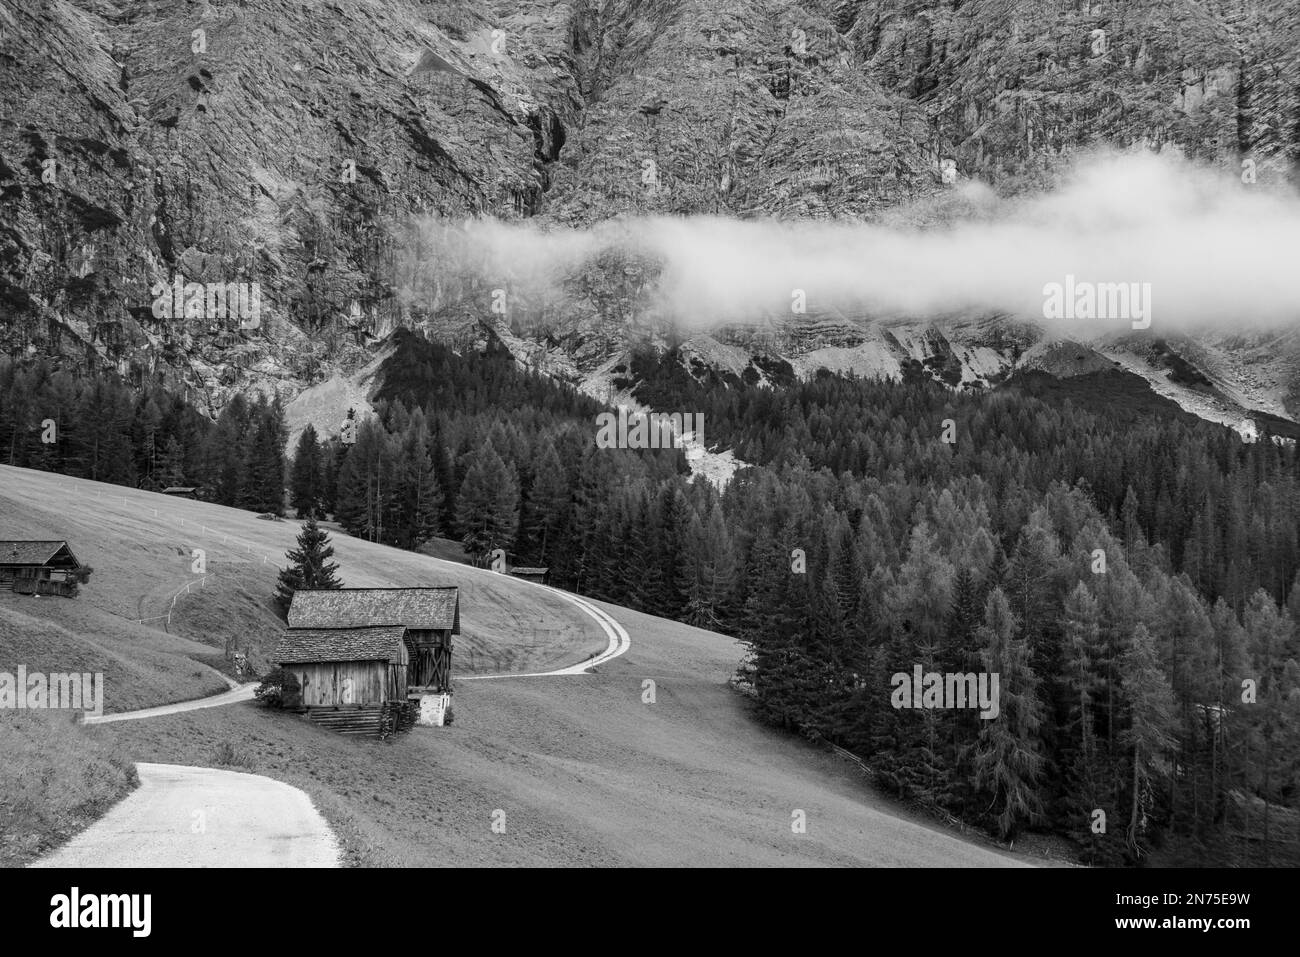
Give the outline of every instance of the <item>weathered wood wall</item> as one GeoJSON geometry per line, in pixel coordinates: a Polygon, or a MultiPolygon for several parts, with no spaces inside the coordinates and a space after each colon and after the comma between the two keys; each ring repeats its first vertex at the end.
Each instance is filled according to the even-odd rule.
{"type": "Polygon", "coordinates": [[[58,581],[40,578],[16,578],[12,584],[12,590],[17,593],[27,595],[58,596],[71,598],[75,597],[74,588],[74,583],[69,581],[58,581]]]}
{"type": "Polygon", "coordinates": [[[382,661],[304,663],[282,665],[294,675],[301,687],[302,705],[308,707],[375,704],[405,696],[405,666],[382,661]]]}
{"type": "Polygon", "coordinates": [[[442,693],[451,691],[450,673],[451,669],[452,637],[450,629],[424,630],[411,629],[406,633],[416,648],[409,672],[408,686],[435,693],[442,693]]]}
{"type": "Polygon", "coordinates": [[[0,568],[0,583],[11,583],[17,580],[48,580],[52,577],[50,568],[38,566],[10,566],[5,568],[0,568]]]}

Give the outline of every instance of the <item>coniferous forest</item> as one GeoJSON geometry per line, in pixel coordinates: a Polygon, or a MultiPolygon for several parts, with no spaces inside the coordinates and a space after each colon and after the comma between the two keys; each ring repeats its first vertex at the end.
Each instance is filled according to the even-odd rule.
{"type": "Polygon", "coordinates": [[[286,464],[284,413],[277,402],[234,400],[214,422],[160,388],[131,389],[107,377],[74,377],[44,365],[0,362],[0,461],[142,487],[202,483],[218,503],[281,514],[287,505],[301,515],[332,516],[350,535],[415,549],[434,537],[455,538],[476,561],[502,547],[516,564],[548,566],[557,586],[743,638],[752,649],[737,679],[764,720],[862,756],[881,784],[910,801],[1011,842],[1030,831],[1060,836],[1089,864],[1283,864],[1300,860],[1300,588],[1300,461],[1294,444],[1246,443],[1228,429],[1175,413],[1073,402],[1029,380],[982,395],[953,392],[920,375],[889,383],[822,374],[778,388],[691,379],[673,355],[639,354],[631,364],[641,401],[661,411],[703,412],[709,446],[732,449],[744,466],[724,491],[692,478],[681,451],[597,449],[594,400],[518,368],[503,350],[460,356],[401,330],[373,402],[377,413],[325,441],[305,429],[286,464]],[[896,709],[891,675],[923,671],[999,674],[1000,716],[983,721],[974,710],[896,709]],[[40,441],[46,419],[57,421],[60,442],[40,441]]]}

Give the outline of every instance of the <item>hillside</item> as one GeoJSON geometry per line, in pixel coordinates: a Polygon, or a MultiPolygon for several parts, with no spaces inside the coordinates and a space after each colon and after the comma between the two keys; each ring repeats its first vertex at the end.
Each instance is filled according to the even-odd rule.
{"type": "MultiPolygon", "coordinates": [[[[2,535],[65,539],[96,572],[75,603],[0,595],[0,639],[35,664],[102,663],[111,712],[211,693],[227,684],[238,651],[264,672],[282,624],[268,597],[303,515],[322,520],[346,585],[457,583],[465,601],[456,669],[497,732],[390,771],[392,787],[361,792],[331,738],[312,772],[293,762],[301,729],[240,705],[59,739],[99,772],[76,807],[93,808],[131,781],[94,747],[119,735],[146,759],[263,766],[316,786],[353,838],[352,861],[410,860],[391,829],[400,816],[428,818],[429,764],[455,766],[462,810],[503,792],[549,822],[522,851],[562,863],[623,860],[664,839],[680,858],[775,860],[746,803],[763,781],[721,754],[739,740],[790,801],[802,767],[785,734],[835,746],[867,765],[877,787],[1016,848],[1046,840],[1091,865],[1272,865],[1295,857],[1300,686],[1300,111],[1297,0],[329,0],[0,1],[0,526],[2,535]],[[670,807],[705,806],[747,843],[676,844],[621,818],[602,844],[566,841],[595,779],[605,800],[629,806],[662,755],[674,759],[664,790],[714,775],[670,807]],[[700,689],[726,741],[684,722],[662,729],[602,681],[634,665],[700,689]],[[998,714],[894,693],[916,671],[1001,681],[998,714]],[[691,416],[690,442],[672,449],[602,425],[611,408],[691,416]],[[630,652],[626,631],[592,602],[615,606],[664,650],[630,652]],[[501,556],[516,567],[545,567],[550,590],[485,570],[501,556]],[[750,700],[713,698],[730,675],[750,700]],[[250,753],[220,735],[240,719],[250,753]],[[538,754],[556,766],[536,796],[538,754]],[[1086,827],[1096,811],[1125,827],[1086,827]]],[[[36,781],[48,780],[30,723],[18,729],[36,781]]],[[[854,860],[907,859],[849,834],[854,860]]],[[[31,825],[42,835],[65,834],[75,812],[31,825]]],[[[474,862],[476,834],[455,830],[459,859],[474,862]]]]}
{"type": "MultiPolygon", "coordinates": [[[[140,662],[140,667],[208,672],[188,659],[208,660],[229,671],[229,653],[247,650],[251,665],[263,672],[283,627],[271,604],[278,568],[300,529],[297,521],[266,521],[244,511],[48,473],[0,466],[0,529],[69,540],[79,559],[97,569],[75,602],[38,601],[11,594],[0,598],[18,623],[7,655],[34,652],[41,660],[26,663],[55,670],[60,659],[26,636],[32,627],[58,634],[69,645],[88,644],[87,651],[140,662]],[[200,588],[190,557],[194,549],[205,550],[209,576],[200,588]],[[170,620],[136,624],[130,619],[166,616],[173,596],[189,584],[189,591],[178,597],[170,620]]],[[[541,671],[573,663],[605,649],[605,635],[562,600],[540,593],[527,584],[488,571],[372,544],[336,531],[333,537],[342,580],[352,588],[451,583],[461,587],[467,611],[462,612],[462,634],[457,640],[458,669],[462,674],[541,671]]],[[[135,679],[107,683],[105,711],[127,710],[224,690],[225,684],[212,675],[199,687],[175,683],[170,675],[158,675],[151,694],[135,679]]]]}
{"type": "MultiPolygon", "coordinates": [[[[727,683],[744,650],[731,638],[597,602],[631,632],[631,649],[588,674],[458,682],[455,724],[442,729],[419,729],[391,744],[346,738],[248,704],[75,730],[79,740],[125,760],[230,765],[304,788],[342,837],[349,863],[371,865],[964,865],[1007,866],[1019,860],[938,829],[869,790],[855,766],[751,720],[747,703],[727,683]],[[807,833],[795,833],[790,825],[796,808],[807,813],[807,833]],[[506,810],[507,833],[492,833],[492,812],[506,810]],[[644,703],[646,680],[654,681],[655,702],[644,703]]],[[[349,585],[450,582],[462,585],[462,638],[457,641],[454,671],[466,678],[474,649],[492,665],[548,667],[578,663],[589,654],[592,627],[565,602],[525,583],[436,559],[337,536],[338,556],[349,585]],[[539,620],[563,633],[542,647],[530,646],[527,628],[539,620]]],[[[136,492],[112,501],[117,487],[4,468],[6,521],[16,505],[36,513],[56,498],[69,518],[63,527],[87,556],[118,548],[122,581],[151,579],[151,541],[201,540],[152,518],[203,521],[252,553],[281,548],[294,527],[227,509],[136,492]],[[126,529],[147,544],[139,550],[119,548],[126,529]],[[85,516],[107,516],[98,530],[85,516]]],[[[227,596],[206,588],[185,599],[200,616],[227,596]]],[[[271,593],[270,573],[249,587],[248,599],[265,602],[271,593]]],[[[0,665],[27,649],[0,642],[0,665]]],[[[97,606],[94,577],[77,602],[97,606]]],[[[44,621],[48,598],[29,620],[44,621]]]]}

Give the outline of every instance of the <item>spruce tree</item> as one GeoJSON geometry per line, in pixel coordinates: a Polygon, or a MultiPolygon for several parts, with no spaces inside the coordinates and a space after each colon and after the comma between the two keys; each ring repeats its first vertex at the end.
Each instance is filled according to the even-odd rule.
{"type": "Polygon", "coordinates": [[[389,542],[401,548],[416,549],[439,532],[442,497],[429,449],[429,437],[422,411],[417,409],[410,417],[400,442],[395,470],[395,494],[393,500],[393,518],[386,524],[390,531],[389,542]]]}
{"type": "Polygon", "coordinates": [[[309,423],[301,433],[295,451],[291,476],[291,504],[300,518],[318,515],[322,507],[323,491],[323,470],[322,453],[315,428],[309,423]]]}
{"type": "Polygon", "coordinates": [[[538,561],[546,564],[566,523],[570,500],[567,477],[553,442],[544,437],[534,467],[534,480],[527,499],[524,522],[529,542],[535,550],[538,561]]]}
{"type": "Polygon", "coordinates": [[[327,532],[319,528],[315,517],[308,517],[297,538],[297,547],[285,553],[290,565],[279,573],[276,601],[282,616],[286,615],[294,594],[297,590],[330,590],[343,588],[343,584],[335,575],[339,565],[330,561],[335,553],[327,532]]]}
{"type": "Polygon", "coordinates": [[[184,462],[184,450],[176,437],[172,435],[167,437],[162,458],[159,465],[158,486],[162,488],[181,485],[185,481],[184,462]]]}
{"type": "Polygon", "coordinates": [[[705,523],[696,515],[692,516],[688,530],[681,577],[682,589],[686,599],[683,615],[686,622],[700,628],[717,629],[721,627],[728,599],[734,586],[736,566],[733,548],[719,509],[715,506],[705,523]]]}
{"type": "Polygon", "coordinates": [[[237,504],[241,507],[258,512],[283,515],[285,483],[284,440],[284,418],[277,399],[273,404],[261,399],[250,424],[246,466],[242,476],[237,504]]]}
{"type": "Polygon", "coordinates": [[[395,493],[394,443],[374,417],[363,420],[356,429],[355,442],[348,449],[339,471],[336,495],[336,518],[349,534],[375,542],[388,541],[385,523],[392,515],[390,503],[395,493]]]}
{"type": "Polygon", "coordinates": [[[494,550],[499,548],[509,552],[513,546],[518,529],[520,497],[517,477],[513,469],[508,469],[490,441],[485,441],[481,449],[469,454],[465,478],[458,495],[459,525],[463,532],[462,543],[466,553],[478,560],[483,560],[494,550]]]}

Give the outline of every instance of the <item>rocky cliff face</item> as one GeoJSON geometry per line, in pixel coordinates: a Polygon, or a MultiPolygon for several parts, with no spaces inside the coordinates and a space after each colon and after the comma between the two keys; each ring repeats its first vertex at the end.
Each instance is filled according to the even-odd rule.
{"type": "Polygon", "coordinates": [[[521,216],[537,212],[564,135],[558,110],[572,115],[578,103],[563,7],[505,16],[458,3],[262,0],[227,2],[4,0],[0,8],[3,113],[0,117],[0,297],[7,349],[52,352],[119,365],[134,374],[160,373],[219,407],[234,388],[258,385],[290,389],[341,363],[354,363],[409,310],[392,287],[394,264],[409,254],[404,228],[413,212],[521,216]],[[155,315],[156,283],[172,284],[177,276],[194,283],[257,282],[261,294],[258,324],[155,315]]]}
{"type": "Polygon", "coordinates": [[[1230,165],[1251,157],[1272,175],[1292,175],[1297,158],[1296,111],[1298,107],[1294,53],[1300,25],[1294,0],[1152,0],[1148,2],[1004,0],[1000,2],[914,2],[910,0],[867,0],[845,3],[852,22],[847,35],[867,66],[889,89],[924,102],[938,132],[954,150],[959,169],[992,181],[1029,180],[1047,185],[1059,157],[1100,140],[1122,146],[1175,144],[1190,156],[1230,165]]]}
{"type": "MultiPolygon", "coordinates": [[[[976,176],[1003,194],[1049,187],[1073,152],[1102,142],[1167,147],[1234,169],[1247,160],[1261,182],[1291,178],[1300,150],[1296,0],[1132,0],[1128,3],[912,0],[652,0],[323,0],[0,0],[0,345],[10,353],[43,353],[117,367],[130,376],[159,375],[215,411],[237,388],[355,395],[338,384],[364,368],[399,323],[466,347],[497,334],[527,363],[607,394],[629,340],[665,335],[678,317],[650,300],[661,263],[617,242],[583,258],[542,302],[467,256],[455,230],[468,218],[584,227],[622,217],[695,214],[880,220],[976,176]],[[225,310],[214,287],[257,285],[257,316],[225,310]]],[[[992,315],[865,324],[815,312],[803,319],[698,338],[699,360],[733,364],[763,380],[786,359],[797,372],[819,365],[891,373],[912,360],[948,384],[997,382],[1042,336],[992,315]]],[[[1233,342],[1189,344],[1239,406],[1262,398],[1280,409],[1290,390],[1292,342],[1233,342]],[[1258,386],[1251,353],[1275,359],[1258,386]]],[[[1146,363],[1149,345],[1091,343],[1111,361],[1146,363]]]]}

